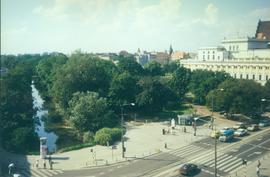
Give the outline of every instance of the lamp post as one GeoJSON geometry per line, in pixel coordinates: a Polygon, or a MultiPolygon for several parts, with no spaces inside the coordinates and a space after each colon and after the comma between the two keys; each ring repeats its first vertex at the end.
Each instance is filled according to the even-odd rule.
{"type": "Polygon", "coordinates": [[[129,104],[125,104],[121,105],[121,128],[122,126],[121,135],[122,150],[122,158],[126,157],[125,156],[125,152],[126,150],[124,144],[124,140],[123,136],[124,132],[123,133],[124,129],[124,112],[123,114],[124,110],[124,106],[135,106],[135,103],[127,103],[129,104]]]}
{"type": "MultiPolygon", "coordinates": [[[[214,158],[215,162],[215,167],[214,174],[215,172],[215,177],[217,177],[217,138],[215,135],[214,140],[215,138],[214,147],[214,153],[215,151],[214,155],[215,159],[214,158]]],[[[212,97],[212,101],[211,99],[212,103],[212,129],[213,131],[214,124],[214,120],[213,113],[214,107],[213,94],[212,97]]],[[[220,89],[217,90],[219,91],[224,91],[224,89],[222,88],[220,89]]],[[[216,125],[215,127],[215,134],[216,132],[216,125]]]]}

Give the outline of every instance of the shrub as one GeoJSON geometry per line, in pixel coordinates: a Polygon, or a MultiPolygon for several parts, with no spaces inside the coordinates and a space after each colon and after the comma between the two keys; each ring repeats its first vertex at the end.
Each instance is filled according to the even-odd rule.
{"type": "Polygon", "coordinates": [[[98,130],[95,135],[94,139],[95,143],[102,145],[107,145],[107,142],[109,142],[109,144],[113,144],[116,140],[117,141],[121,139],[121,133],[122,129],[118,128],[103,128],[99,130],[98,130]]]}
{"type": "Polygon", "coordinates": [[[83,143],[89,143],[94,141],[94,134],[91,132],[85,132],[83,135],[83,143]]]}

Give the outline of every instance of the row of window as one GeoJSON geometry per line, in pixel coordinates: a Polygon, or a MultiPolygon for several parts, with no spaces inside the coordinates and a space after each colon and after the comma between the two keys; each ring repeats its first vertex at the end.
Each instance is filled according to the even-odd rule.
{"type": "MultiPolygon", "coordinates": [[[[207,69],[208,67],[213,68],[215,67],[220,68],[226,68],[227,67],[229,69],[233,68],[234,69],[238,69],[236,68],[241,69],[245,69],[243,68],[248,69],[262,69],[269,70],[270,68],[270,67],[266,66],[262,67],[264,66],[220,66],[210,65],[206,65],[207,69]]],[[[195,67],[198,67],[198,65],[195,65],[195,67]]]]}
{"type": "MultiPolygon", "coordinates": [[[[242,75],[241,73],[239,77],[240,79],[251,79],[255,80],[256,79],[255,74],[250,75],[248,74],[245,75],[245,78],[244,77],[243,73],[242,75]]],[[[262,75],[258,75],[258,80],[262,80],[262,75]]],[[[266,82],[268,79],[269,81],[269,77],[267,74],[265,77],[266,82]]],[[[237,78],[236,72],[234,75],[234,78],[237,78]]]]}
{"type": "MultiPolygon", "coordinates": [[[[211,58],[210,55],[207,55],[207,59],[209,60],[211,58]]],[[[213,61],[215,59],[215,55],[213,55],[212,57],[213,61]]],[[[203,55],[203,60],[205,60],[205,55],[203,55]]],[[[217,57],[219,61],[220,57],[220,56],[217,57]]]]}
{"type": "Polygon", "coordinates": [[[238,45],[232,45],[234,46],[229,46],[229,51],[238,51],[239,47],[238,45]]]}

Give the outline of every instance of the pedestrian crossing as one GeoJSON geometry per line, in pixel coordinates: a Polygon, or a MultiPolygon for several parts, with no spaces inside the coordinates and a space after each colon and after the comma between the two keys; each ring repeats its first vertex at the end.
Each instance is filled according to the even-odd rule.
{"type": "MultiPolygon", "coordinates": [[[[214,153],[213,149],[211,149],[194,145],[190,145],[168,152],[171,155],[177,156],[186,159],[187,162],[192,162],[202,167],[200,168],[207,168],[205,169],[214,168],[215,166],[214,153]],[[204,155],[209,154],[208,157],[204,155]]],[[[229,173],[242,166],[242,159],[238,157],[234,156],[225,153],[223,154],[218,154],[217,159],[217,171],[225,173],[229,173]]]]}
{"type": "MultiPolygon", "coordinates": [[[[229,173],[234,170],[238,168],[242,165],[242,159],[235,156],[234,156],[227,154],[221,154],[221,155],[217,157],[217,170],[220,171],[227,173],[229,173]]],[[[205,158],[197,159],[199,160],[194,160],[195,163],[202,165],[205,167],[215,168],[215,164],[214,155],[211,154],[205,158]]]]}
{"type": "Polygon", "coordinates": [[[25,170],[24,170],[20,172],[23,177],[52,177],[59,174],[61,174],[64,172],[61,170],[53,170],[47,169],[35,168],[31,168],[33,169],[25,170]]]}

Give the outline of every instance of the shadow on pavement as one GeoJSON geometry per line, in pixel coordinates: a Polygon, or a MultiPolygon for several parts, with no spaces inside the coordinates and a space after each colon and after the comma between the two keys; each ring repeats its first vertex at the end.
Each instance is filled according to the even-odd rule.
{"type": "Polygon", "coordinates": [[[55,157],[55,156],[50,159],[55,160],[68,160],[70,158],[68,157],[55,157]]]}
{"type": "Polygon", "coordinates": [[[22,170],[23,171],[29,171],[31,165],[28,161],[26,157],[26,155],[16,154],[8,152],[7,152],[3,149],[0,147],[0,175],[1,177],[10,176],[8,175],[9,171],[9,167],[8,166],[13,163],[14,165],[14,167],[12,167],[10,172],[13,174],[20,174],[22,170]]]}

